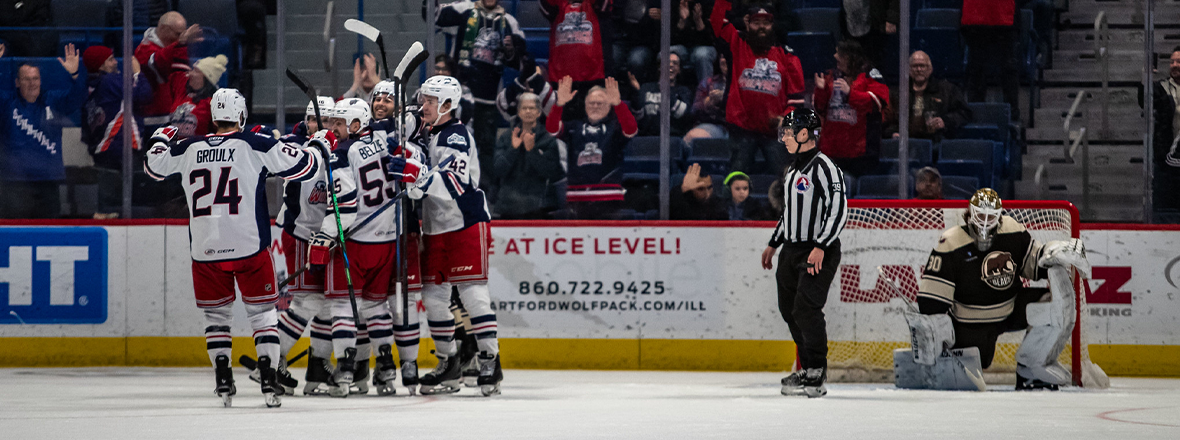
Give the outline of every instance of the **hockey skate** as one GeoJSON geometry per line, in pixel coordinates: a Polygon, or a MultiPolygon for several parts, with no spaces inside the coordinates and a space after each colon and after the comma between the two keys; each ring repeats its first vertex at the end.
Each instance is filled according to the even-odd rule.
{"type": "Polygon", "coordinates": [[[806,370],[806,374],[802,377],[803,392],[810,398],[824,397],[827,393],[825,384],[826,376],[826,368],[811,368],[806,370]]]}
{"type": "Polygon", "coordinates": [[[357,352],[355,348],[346,348],[343,357],[337,359],[337,368],[335,372],[332,376],[329,385],[329,395],[333,397],[338,397],[343,398],[349,395],[355,372],[356,366],[356,358],[357,352]]]}
{"type": "Polygon", "coordinates": [[[1035,379],[1026,378],[1017,373],[1017,379],[1015,387],[1015,391],[1041,391],[1045,390],[1050,391],[1059,391],[1059,387],[1058,385],[1035,379]]]}
{"type": "Polygon", "coordinates": [[[305,377],[304,395],[311,396],[324,396],[329,394],[329,383],[331,382],[332,370],[331,364],[327,358],[317,357],[314,350],[310,352],[307,371],[305,377]]]}
{"type": "MultiPolygon", "coordinates": [[[[298,381],[292,377],[287,369],[287,363],[285,359],[281,359],[278,370],[276,371],[278,387],[276,393],[282,395],[295,395],[295,388],[298,387],[298,381]]],[[[259,373],[257,369],[257,361],[243,354],[239,359],[240,364],[250,371],[249,379],[257,383],[261,383],[259,373]]]]}
{"type": "Polygon", "coordinates": [[[781,394],[785,396],[801,396],[805,395],[803,381],[803,377],[800,371],[795,371],[781,380],[781,394]]]}
{"type": "Polygon", "coordinates": [[[420,392],[424,395],[451,394],[458,392],[459,390],[461,376],[459,360],[457,356],[447,356],[435,353],[438,360],[438,365],[430,372],[421,377],[420,384],[420,392]]]}
{"type": "Polygon", "coordinates": [[[349,394],[354,395],[358,394],[362,395],[367,394],[369,390],[369,386],[368,382],[370,374],[370,366],[368,360],[357,360],[354,375],[349,394]]]}
{"type": "Polygon", "coordinates": [[[416,360],[401,360],[401,370],[403,386],[407,387],[411,396],[416,394],[419,384],[418,369],[416,360]]]}
{"type": "Polygon", "coordinates": [[[277,383],[277,376],[275,368],[273,367],[269,356],[259,356],[258,361],[257,370],[260,377],[261,390],[268,408],[281,407],[281,388],[277,383]]]}
{"type": "Polygon", "coordinates": [[[392,353],[392,347],[388,344],[384,344],[378,347],[378,355],[376,359],[376,369],[373,374],[373,385],[376,389],[379,396],[387,396],[396,394],[396,389],[393,384],[397,374],[397,367],[393,360],[392,353]]]}
{"type": "Polygon", "coordinates": [[[232,406],[232,398],[236,393],[232,370],[228,356],[222,355],[218,355],[215,360],[215,381],[216,383],[215,394],[222,399],[223,406],[227,408],[232,406]]]}
{"type": "Polygon", "coordinates": [[[494,355],[483,351],[478,357],[479,373],[477,382],[484,396],[490,396],[500,394],[500,383],[503,378],[499,354],[494,355]]]}
{"type": "Polygon", "coordinates": [[[462,328],[456,329],[456,339],[460,341],[459,346],[459,362],[461,366],[462,376],[462,382],[465,387],[477,387],[480,375],[479,365],[477,359],[478,350],[476,341],[474,336],[466,333],[462,328]]]}

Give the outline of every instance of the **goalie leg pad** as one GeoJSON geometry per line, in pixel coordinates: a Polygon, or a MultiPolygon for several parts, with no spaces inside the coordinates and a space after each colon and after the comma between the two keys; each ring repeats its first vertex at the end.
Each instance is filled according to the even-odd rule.
{"type": "Polygon", "coordinates": [[[895,385],[903,389],[923,389],[965,391],[986,391],[986,385],[983,381],[979,350],[975,347],[948,350],[940,354],[932,365],[917,364],[910,349],[898,349],[894,351],[895,385]]]}
{"type": "Polygon", "coordinates": [[[939,355],[947,348],[954,346],[955,342],[955,336],[953,324],[951,317],[945,314],[927,315],[916,313],[906,312],[905,317],[911,332],[911,341],[913,349],[911,353],[916,363],[926,365],[934,365],[939,355]]]}
{"type": "Polygon", "coordinates": [[[1071,337],[1076,318],[1073,287],[1068,268],[1061,266],[1049,267],[1049,281],[1052,299],[1048,302],[1031,303],[1026,307],[1026,311],[1029,328],[1016,354],[1017,366],[1017,373],[1026,378],[1040,380],[1051,384],[1064,385],[1070,383],[1071,373],[1059,361],[1060,354],[1071,337]]]}

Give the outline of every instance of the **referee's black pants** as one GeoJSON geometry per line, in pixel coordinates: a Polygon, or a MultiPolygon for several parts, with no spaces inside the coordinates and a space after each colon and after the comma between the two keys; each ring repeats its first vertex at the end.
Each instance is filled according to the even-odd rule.
{"type": "Polygon", "coordinates": [[[840,243],[838,239],[825,253],[821,270],[818,275],[810,275],[805,268],[809,254],[815,247],[813,243],[786,243],[779,254],[778,268],[776,273],[779,309],[790,330],[792,338],[798,347],[799,362],[802,369],[827,367],[827,340],[825,316],[823,310],[827,297],[829,288],[836,274],[841,258],[840,243]]]}

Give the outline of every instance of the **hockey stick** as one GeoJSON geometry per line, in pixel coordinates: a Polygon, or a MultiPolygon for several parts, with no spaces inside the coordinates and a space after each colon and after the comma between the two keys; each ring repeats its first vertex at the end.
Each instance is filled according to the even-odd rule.
{"type": "MultiPolygon", "coordinates": [[[[325,166],[327,173],[327,185],[332,204],[342,256],[344,260],[344,268],[349,299],[354,319],[354,325],[359,325],[360,321],[354,288],[349,271],[350,266],[345,241],[344,230],[341,221],[331,164],[327,162],[325,166]]],[[[286,75],[291,80],[308,96],[312,103],[318,126],[324,127],[318,103],[318,96],[315,89],[306,81],[289,68],[286,68],[286,75]]],[[[331,154],[321,144],[320,148],[326,162],[330,160],[331,154]]]]}
{"type": "MultiPolygon", "coordinates": [[[[399,110],[396,122],[402,148],[406,148],[408,141],[408,134],[405,128],[405,109],[406,102],[405,90],[411,74],[430,56],[422,44],[416,41],[410,47],[399,63],[394,73],[394,78],[397,82],[397,95],[395,99],[399,110]]],[[[405,240],[410,235],[405,233],[406,229],[405,212],[403,204],[399,201],[397,212],[399,231],[404,237],[399,237],[396,247],[396,258],[402,295],[402,327],[408,326],[409,293],[408,288],[408,258],[405,240]]],[[[436,172],[454,157],[450,157],[432,171],[436,172]]],[[[398,183],[399,189],[405,192],[404,184],[398,183]]]]}
{"type": "MultiPolygon", "coordinates": [[[[247,355],[241,355],[239,358],[239,363],[245,368],[252,370],[256,369],[257,364],[257,360],[247,355]]],[[[300,360],[309,353],[309,349],[305,349],[294,357],[287,360],[287,365],[291,365],[300,360]]]]}
{"type": "Polygon", "coordinates": [[[346,30],[356,33],[377,44],[382,60],[382,65],[387,76],[390,73],[386,59],[386,51],[384,45],[383,36],[378,29],[361,20],[353,19],[347,19],[344,24],[346,30]]]}

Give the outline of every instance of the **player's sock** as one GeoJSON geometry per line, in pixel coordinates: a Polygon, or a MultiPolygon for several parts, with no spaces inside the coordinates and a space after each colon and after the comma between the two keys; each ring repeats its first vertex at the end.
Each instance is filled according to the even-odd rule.
{"type": "Polygon", "coordinates": [[[316,315],[323,306],[323,295],[310,293],[295,293],[288,309],[279,314],[278,324],[280,343],[280,353],[285,357],[290,354],[290,350],[302,336],[308,324],[308,320],[316,315]]]}
{"type": "Polygon", "coordinates": [[[210,308],[203,309],[207,324],[205,331],[207,350],[211,362],[216,368],[218,356],[225,356],[227,360],[232,355],[232,338],[231,334],[232,312],[232,305],[228,305],[220,307],[210,308]]]}
{"type": "Polygon", "coordinates": [[[459,286],[459,293],[467,312],[471,315],[469,333],[475,336],[480,351],[495,355],[499,353],[496,316],[490,305],[490,295],[486,284],[473,284],[459,286]]]}
{"type": "Polygon", "coordinates": [[[330,313],[325,312],[313,318],[310,325],[310,347],[319,357],[327,357],[332,351],[332,326],[330,313]]]}
{"type": "Polygon", "coordinates": [[[454,338],[455,334],[455,321],[450,309],[450,284],[431,284],[426,286],[423,291],[423,301],[426,306],[428,322],[432,338],[435,344],[437,353],[447,357],[455,356],[457,349],[454,338]]]}
{"type": "Polygon", "coordinates": [[[394,318],[392,327],[395,343],[400,361],[416,361],[419,353],[419,345],[421,337],[420,320],[417,304],[417,297],[419,292],[411,291],[411,299],[409,302],[409,309],[402,312],[408,314],[403,322],[401,315],[394,318]],[[404,321],[408,325],[401,325],[404,321]]]}
{"type": "Polygon", "coordinates": [[[332,343],[333,352],[337,358],[343,357],[346,349],[351,349],[355,350],[356,342],[356,323],[351,311],[351,307],[347,299],[336,299],[332,301],[331,307],[332,323],[331,327],[332,343]]]}
{"type": "Polygon", "coordinates": [[[245,307],[252,329],[260,366],[263,356],[269,359],[271,364],[267,366],[272,370],[278,367],[276,360],[279,358],[280,346],[279,332],[277,328],[277,314],[273,303],[253,305],[245,303],[245,307]]]}

